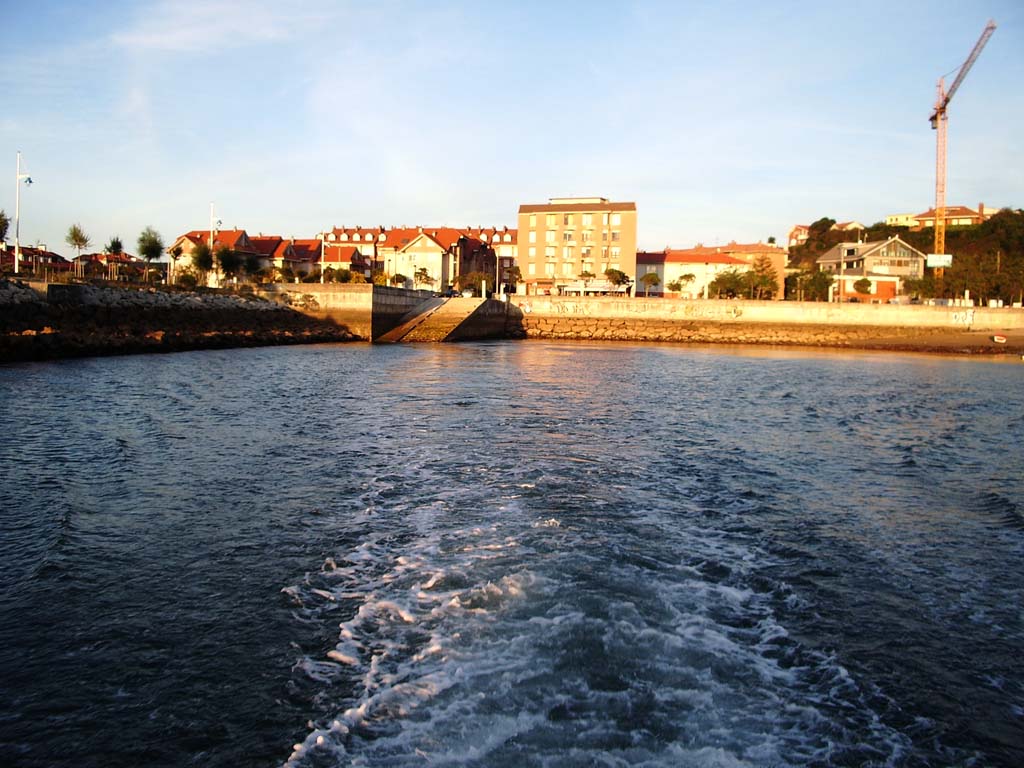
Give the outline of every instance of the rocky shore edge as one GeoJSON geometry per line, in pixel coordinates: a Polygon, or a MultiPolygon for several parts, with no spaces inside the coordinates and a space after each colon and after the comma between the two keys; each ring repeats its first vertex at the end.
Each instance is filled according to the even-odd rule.
{"type": "Polygon", "coordinates": [[[48,296],[23,283],[6,280],[0,281],[0,362],[32,361],[75,357],[168,352],[222,348],[353,341],[359,338],[347,329],[329,321],[315,319],[273,301],[254,296],[122,289],[87,285],[52,286],[48,296]]]}

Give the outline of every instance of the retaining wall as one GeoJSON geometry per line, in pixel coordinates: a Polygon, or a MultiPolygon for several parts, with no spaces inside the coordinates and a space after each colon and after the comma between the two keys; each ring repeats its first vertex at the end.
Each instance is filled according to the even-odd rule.
{"type": "Polygon", "coordinates": [[[523,327],[528,335],[542,328],[570,331],[585,326],[589,328],[667,328],[677,325],[723,327],[733,325],[772,326],[865,327],[892,329],[944,329],[953,331],[982,330],[1024,330],[1024,310],[1015,308],[972,308],[911,305],[840,304],[836,303],[658,299],[599,297],[517,297],[515,304],[523,313],[523,327]]]}

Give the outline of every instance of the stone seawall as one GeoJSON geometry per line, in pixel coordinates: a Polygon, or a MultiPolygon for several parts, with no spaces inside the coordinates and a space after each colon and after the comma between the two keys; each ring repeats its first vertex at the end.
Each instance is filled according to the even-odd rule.
{"type": "Polygon", "coordinates": [[[355,335],[334,323],[317,320],[273,302],[251,297],[216,294],[172,293],[150,290],[126,290],[85,285],[51,285],[47,291],[12,282],[0,281],[0,362],[86,356],[301,343],[347,341],[355,339],[355,335]]]}
{"type": "Polygon", "coordinates": [[[517,297],[518,334],[528,338],[730,344],[794,345],[977,354],[1024,353],[1024,311],[1017,309],[998,309],[872,305],[837,305],[783,302],[642,300],[517,297]],[[995,334],[1005,335],[1009,343],[999,344],[992,340],[995,334]]]}

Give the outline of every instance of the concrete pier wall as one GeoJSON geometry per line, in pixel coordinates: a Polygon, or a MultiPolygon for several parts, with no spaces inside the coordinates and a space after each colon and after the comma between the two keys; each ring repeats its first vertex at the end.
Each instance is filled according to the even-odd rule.
{"type": "Polygon", "coordinates": [[[428,291],[421,291],[368,284],[300,283],[296,284],[270,284],[260,289],[263,294],[310,316],[337,323],[364,340],[371,340],[379,337],[396,326],[401,318],[433,294],[428,291]]]}

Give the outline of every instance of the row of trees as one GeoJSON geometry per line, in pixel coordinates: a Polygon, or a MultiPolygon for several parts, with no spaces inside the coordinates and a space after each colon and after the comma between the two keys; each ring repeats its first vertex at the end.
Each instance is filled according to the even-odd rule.
{"type": "MultiPolygon", "coordinates": [[[[148,226],[140,234],[137,241],[138,256],[148,264],[144,274],[148,280],[149,265],[163,254],[164,246],[162,237],[156,230],[148,226]]],[[[91,239],[79,223],[75,223],[69,227],[65,240],[68,245],[75,249],[80,263],[81,252],[91,246],[91,239]]],[[[109,255],[120,255],[124,253],[124,247],[121,238],[115,234],[104,247],[103,252],[109,255]]]]}

